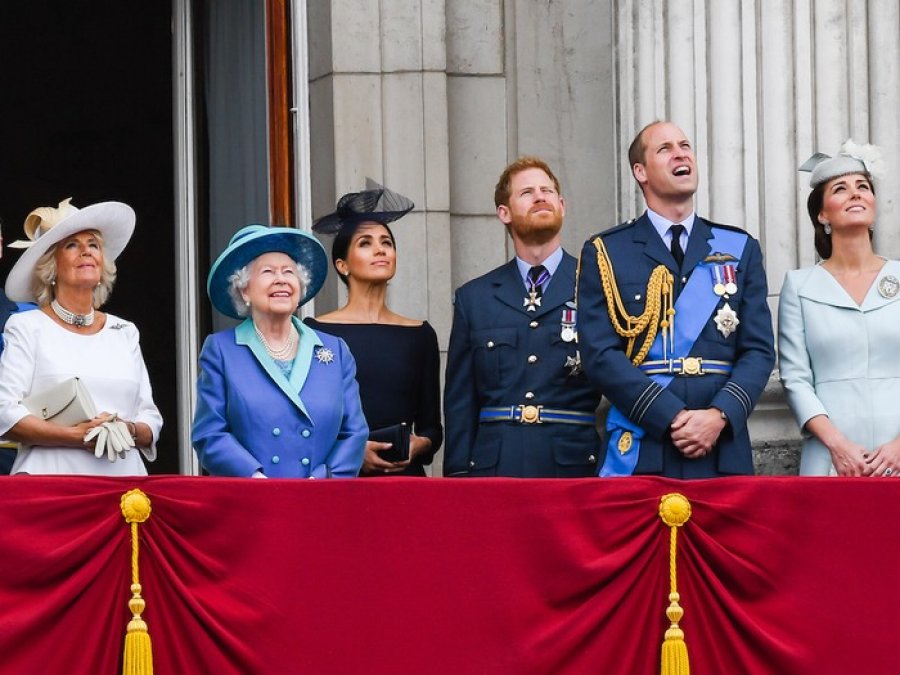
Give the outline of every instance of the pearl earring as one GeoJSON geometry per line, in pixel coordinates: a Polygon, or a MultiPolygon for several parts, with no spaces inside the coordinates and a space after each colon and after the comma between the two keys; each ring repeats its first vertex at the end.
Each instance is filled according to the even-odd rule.
{"type": "Polygon", "coordinates": [[[823,227],[824,233],[829,236],[832,232],[832,228],[830,224],[826,222],[827,223],[823,223],[823,227]]]}

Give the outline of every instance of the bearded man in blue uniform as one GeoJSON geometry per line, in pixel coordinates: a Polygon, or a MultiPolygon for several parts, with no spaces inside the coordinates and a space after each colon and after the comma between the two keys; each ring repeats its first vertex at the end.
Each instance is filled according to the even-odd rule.
{"type": "Polygon", "coordinates": [[[581,372],[575,332],[575,293],[576,259],[561,248],[560,231],[566,211],[558,180],[546,163],[535,157],[522,157],[505,168],[494,191],[497,214],[512,239],[516,258],[459,288],[455,294],[453,323],[449,345],[444,402],[446,437],[444,476],[582,477],[596,474],[598,444],[595,413],[600,397],[581,372]]]}
{"type": "Polygon", "coordinates": [[[589,238],[581,253],[578,296],[579,338],[583,366],[588,377],[612,403],[606,422],[605,452],[599,475],[655,474],[679,478],[697,478],[754,473],[747,420],[769,378],[775,359],[770,311],[767,304],[767,285],[759,243],[742,229],[713,223],[697,216],[693,204],[699,176],[692,147],[682,130],[670,122],[654,122],[640,131],[629,149],[629,162],[648,206],[642,217],[589,238]]]}

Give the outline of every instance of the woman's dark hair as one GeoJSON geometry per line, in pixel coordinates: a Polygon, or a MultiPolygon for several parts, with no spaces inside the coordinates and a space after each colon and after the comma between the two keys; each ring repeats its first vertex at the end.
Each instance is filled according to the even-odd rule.
{"type": "MultiPolygon", "coordinates": [[[[396,242],[393,233],[387,224],[378,221],[364,220],[349,224],[345,224],[337,233],[333,242],[331,254],[332,264],[337,272],[336,262],[340,259],[346,260],[350,244],[354,235],[361,225],[366,224],[375,224],[382,225],[387,231],[396,251],[396,242]]],[[[348,285],[348,278],[338,272],[338,276],[345,285],[348,285]]]]}
{"type": "MultiPolygon", "coordinates": [[[[823,206],[826,186],[833,180],[841,176],[837,176],[819,184],[813,188],[808,198],[807,207],[808,213],[814,229],[814,246],[821,259],[826,260],[832,256],[832,245],[831,234],[826,233],[823,224],[819,222],[818,218],[823,206]]],[[[870,174],[864,173],[869,183],[873,196],[875,193],[875,187],[870,174]]],[[[871,241],[874,232],[870,230],[869,235],[871,241]]]]}

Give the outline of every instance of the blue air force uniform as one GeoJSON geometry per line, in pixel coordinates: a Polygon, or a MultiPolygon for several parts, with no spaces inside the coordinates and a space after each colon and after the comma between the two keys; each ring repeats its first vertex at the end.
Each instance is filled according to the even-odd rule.
{"type": "Polygon", "coordinates": [[[448,356],[444,402],[446,431],[444,476],[577,477],[595,475],[599,440],[594,422],[599,396],[580,369],[574,331],[575,258],[559,249],[562,259],[543,291],[540,304],[530,311],[525,301],[527,293],[516,259],[460,287],[456,293],[448,356]]]}
{"type": "Polygon", "coordinates": [[[769,378],[775,359],[770,312],[767,303],[767,283],[758,242],[742,230],[695,218],[680,270],[645,212],[641,218],[591,237],[582,249],[578,297],[579,339],[583,366],[588,377],[642,436],[634,473],[691,478],[754,473],[747,420],[769,378]],[[654,368],[637,368],[625,354],[626,342],[613,327],[600,277],[595,237],[601,238],[613,266],[616,284],[626,311],[633,316],[641,315],[645,308],[648,279],[656,266],[665,265],[674,276],[675,322],[686,322],[694,312],[699,334],[685,353],[672,353],[670,362],[654,370],[666,370],[672,378],[663,385],[649,375],[654,368]],[[727,415],[727,423],[712,451],[700,459],[686,459],[671,442],[669,426],[679,410],[716,407],[727,415]],[[696,305],[678,306],[678,299],[689,280],[696,276],[709,294],[715,282],[713,271],[727,256],[716,255],[710,244],[717,232],[730,233],[740,233],[743,251],[738,251],[730,271],[735,274],[733,292],[714,297],[698,317],[696,305]],[[716,321],[726,319],[732,312],[739,322],[728,335],[716,321]]]}

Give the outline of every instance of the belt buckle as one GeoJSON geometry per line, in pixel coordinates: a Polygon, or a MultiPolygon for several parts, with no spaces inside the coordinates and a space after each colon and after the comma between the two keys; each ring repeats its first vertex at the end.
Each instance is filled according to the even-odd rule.
{"type": "Polygon", "coordinates": [[[544,406],[526,405],[517,406],[520,416],[519,421],[524,424],[537,424],[542,423],[541,416],[541,410],[544,406]]]}
{"type": "Polygon", "coordinates": [[[686,357],[682,359],[681,369],[681,373],[688,376],[701,375],[703,374],[702,367],[702,357],[686,357]]]}

